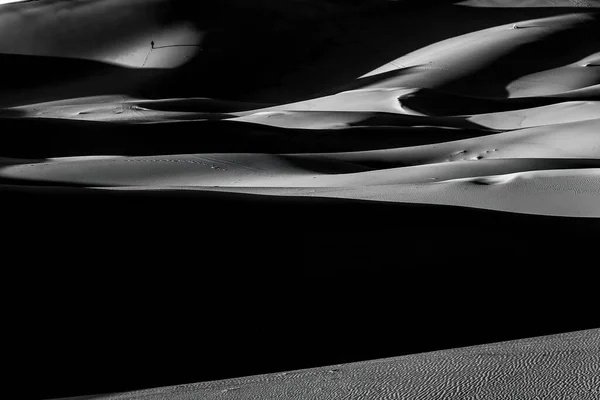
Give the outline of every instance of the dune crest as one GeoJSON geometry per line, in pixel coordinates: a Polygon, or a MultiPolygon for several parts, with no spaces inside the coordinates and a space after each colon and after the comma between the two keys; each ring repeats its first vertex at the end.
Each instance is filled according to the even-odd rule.
{"type": "MultiPolygon", "coordinates": [[[[22,104],[2,108],[0,115],[3,125],[23,127],[51,123],[74,137],[83,125],[98,132],[117,129],[141,142],[145,130],[169,141],[169,132],[184,131],[188,152],[160,152],[160,140],[152,143],[152,152],[120,150],[118,138],[105,139],[102,150],[78,153],[59,146],[30,152],[19,141],[1,156],[13,160],[15,155],[28,160],[20,164],[8,161],[0,170],[0,179],[30,183],[74,184],[89,187],[130,187],[241,190],[286,195],[294,188],[314,188],[322,196],[368,199],[380,201],[439,203],[534,213],[582,216],[600,216],[596,171],[600,157],[600,63],[600,25],[594,10],[598,2],[488,1],[440,2],[438,6],[458,11],[480,7],[492,21],[500,21],[500,9],[513,7],[565,10],[541,17],[523,18],[451,36],[401,55],[351,80],[328,94],[287,103],[265,104],[198,96],[180,97],[151,97],[152,83],[163,78],[173,81],[188,66],[225,56],[214,49],[212,31],[186,18],[167,19],[153,13],[164,9],[164,0],[137,1],[127,5],[107,0],[68,7],[59,1],[10,6],[1,17],[3,33],[22,21],[25,12],[30,12],[34,22],[22,34],[25,38],[38,37],[41,29],[49,29],[61,50],[26,40],[0,39],[0,51],[77,58],[122,64],[153,71],[147,76],[130,81],[131,71],[121,78],[132,82],[127,91],[85,92],[84,81],[95,88],[121,85],[103,66],[93,78],[65,78],[68,84],[41,89],[38,102],[33,88],[20,95],[22,104]],[[142,18],[123,31],[107,32],[107,36],[125,35],[118,46],[97,42],[97,29],[111,30],[111,13],[132,19],[138,3],[147,4],[150,17],[142,18]],[[100,16],[99,25],[87,36],[86,49],[74,45],[64,35],[68,26],[78,27],[92,16],[100,16]],[[552,198],[566,199],[560,205],[552,198]]],[[[384,18],[379,12],[411,12],[406,4],[369,9],[374,18],[384,18]]],[[[293,195],[309,194],[303,189],[293,195]]]]}

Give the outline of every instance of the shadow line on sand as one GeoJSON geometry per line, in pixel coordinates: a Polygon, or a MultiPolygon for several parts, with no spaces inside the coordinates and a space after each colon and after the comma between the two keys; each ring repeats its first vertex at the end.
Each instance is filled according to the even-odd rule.
{"type": "Polygon", "coordinates": [[[92,60],[59,57],[7,54],[0,54],[0,63],[3,67],[3,73],[11,78],[0,81],[0,107],[5,108],[51,101],[92,96],[115,94],[143,95],[146,90],[146,86],[155,84],[165,74],[164,70],[148,68],[144,69],[124,67],[92,60]]]}
{"type": "Polygon", "coordinates": [[[464,139],[492,134],[498,132],[480,128],[475,124],[470,128],[457,130],[440,127],[423,128],[372,126],[332,130],[287,129],[242,122],[235,122],[223,120],[192,121],[152,124],[127,124],[44,118],[0,118],[0,127],[4,133],[0,136],[0,157],[37,159],[57,157],[93,155],[145,155],[207,153],[322,153],[326,152],[370,150],[402,147],[464,139]]]}

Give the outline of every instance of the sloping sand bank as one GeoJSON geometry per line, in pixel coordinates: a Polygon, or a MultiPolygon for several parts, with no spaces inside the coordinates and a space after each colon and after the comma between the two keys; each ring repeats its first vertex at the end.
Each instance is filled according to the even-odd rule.
{"type": "Polygon", "coordinates": [[[462,399],[466,397],[509,398],[532,398],[537,396],[548,398],[576,397],[580,399],[595,399],[599,394],[596,377],[600,372],[600,330],[594,329],[534,338],[418,354],[392,358],[271,374],[145,390],[135,392],[94,397],[107,400],[160,399],[171,400],[201,398],[246,399],[279,399],[283,397],[329,399],[340,396],[348,396],[353,398],[396,399],[433,398],[462,399]]]}

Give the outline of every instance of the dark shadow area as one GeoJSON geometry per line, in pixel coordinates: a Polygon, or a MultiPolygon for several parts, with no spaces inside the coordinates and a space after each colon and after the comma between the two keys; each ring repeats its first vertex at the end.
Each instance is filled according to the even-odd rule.
{"type": "MultiPolygon", "coordinates": [[[[184,191],[108,191],[75,187],[29,186],[30,182],[0,181],[3,316],[3,363],[8,390],[15,389],[23,399],[45,399],[116,392],[321,366],[599,327],[594,260],[600,229],[599,219],[534,216],[455,207],[325,199],[307,199],[184,191]]],[[[450,37],[504,23],[583,11],[579,8],[483,9],[456,6],[446,2],[411,1],[374,8],[339,9],[345,1],[285,1],[175,1],[165,8],[165,21],[192,17],[199,28],[208,30],[202,53],[188,65],[168,71],[129,69],[89,61],[0,54],[5,79],[0,84],[0,107],[85,96],[120,93],[158,98],[204,96],[256,102],[291,101],[335,88],[406,53],[450,37]]],[[[15,118],[19,114],[4,110],[0,124],[0,157],[24,158],[122,154],[131,155],[226,152],[294,153],[369,150],[460,139],[491,133],[473,126],[458,130],[380,125],[328,131],[285,129],[222,121],[135,125],[15,118]]],[[[508,110],[543,101],[538,99],[495,101],[436,94],[435,99],[418,95],[405,103],[441,115],[508,110]]],[[[206,112],[236,110],[239,103],[205,103],[206,112]]],[[[181,103],[164,103],[156,107],[181,107],[181,103]]]]}
{"type": "Polygon", "coordinates": [[[347,129],[327,130],[286,129],[239,122],[221,121],[185,122],[153,124],[123,124],[53,119],[0,119],[0,156],[19,158],[41,158],[95,155],[128,155],[132,156],[177,154],[243,152],[264,153],[287,153],[353,151],[392,148],[456,140],[486,135],[494,131],[475,129],[446,129],[438,127],[355,127],[347,129]]]}
{"type": "Polygon", "coordinates": [[[25,387],[12,377],[9,382],[21,390],[20,397],[36,399],[114,392],[312,367],[598,327],[595,284],[590,257],[600,232],[599,220],[522,215],[454,207],[317,199],[302,199],[192,192],[110,192],[70,188],[36,188],[0,186],[4,213],[2,255],[11,262],[4,271],[5,294],[10,302],[3,320],[11,352],[3,361],[15,376],[29,383],[25,387]]]}
{"type": "MultiPolygon", "coordinates": [[[[255,102],[286,102],[333,92],[349,87],[356,78],[405,54],[441,40],[473,31],[519,20],[547,17],[576,12],[583,12],[581,8],[540,8],[496,9],[458,6],[441,0],[434,5],[415,2],[383,2],[377,5],[348,6],[329,2],[312,3],[309,7],[297,0],[292,7],[278,5],[274,2],[253,3],[237,2],[195,2],[179,1],[164,7],[161,19],[172,21],[191,19],[199,29],[207,32],[201,54],[180,68],[160,70],[125,68],[93,61],[63,58],[1,54],[0,61],[8,78],[1,85],[0,106],[4,107],[59,99],[106,94],[133,94],[152,98],[204,96],[255,102]],[[468,20],[470,24],[452,24],[453,20],[468,20]]],[[[569,54],[583,52],[578,46],[569,46],[569,54]]],[[[524,47],[523,57],[531,56],[524,47]]]]}
{"type": "Polygon", "coordinates": [[[272,104],[243,102],[230,101],[207,98],[183,98],[173,100],[169,99],[155,100],[151,102],[137,102],[138,105],[148,109],[159,111],[188,112],[223,113],[238,112],[270,107],[276,104],[272,104]]]}
{"type": "MultiPolygon", "coordinates": [[[[556,104],[575,99],[571,99],[567,96],[562,97],[558,95],[550,97],[525,97],[505,99],[497,98],[498,99],[469,96],[446,92],[441,90],[423,89],[419,89],[418,91],[402,96],[398,100],[404,105],[410,109],[428,115],[440,117],[493,113],[539,107],[556,104]]],[[[598,96],[581,97],[577,96],[576,100],[585,101],[594,101],[598,100],[598,96]]]]}
{"type": "MultiPolygon", "coordinates": [[[[416,1],[348,4],[331,1],[316,2],[296,1],[284,5],[271,1],[246,3],[240,1],[202,2],[174,1],[162,6],[160,18],[166,21],[191,20],[199,30],[207,32],[200,54],[184,66],[169,70],[157,70],[126,68],[92,61],[63,58],[1,54],[0,59],[6,75],[12,77],[1,82],[0,106],[4,107],[66,98],[118,93],[139,95],[152,98],[205,96],[255,102],[286,102],[329,93],[349,86],[356,78],[405,54],[438,41],[470,32],[519,20],[547,17],[576,12],[584,12],[583,8],[500,8],[496,9],[458,6],[448,1],[422,3],[416,1]],[[470,21],[466,25],[450,21],[470,21]]],[[[570,50],[564,54],[581,53],[580,46],[567,46],[570,50]]],[[[522,57],[531,56],[524,47],[522,57]]]]}
{"type": "Polygon", "coordinates": [[[521,77],[538,72],[561,67],[573,63],[600,51],[600,43],[595,38],[600,37],[600,24],[597,20],[582,23],[571,29],[557,32],[533,43],[524,44],[513,51],[498,59],[488,67],[464,78],[440,87],[441,90],[455,93],[495,98],[508,98],[509,92],[505,89],[510,83],[521,77]]]}
{"type": "Polygon", "coordinates": [[[157,49],[175,47],[201,47],[201,44],[175,44],[177,45],[173,45],[155,46],[151,48],[153,49],[157,49]]]}
{"type": "Polygon", "coordinates": [[[56,398],[53,400],[95,400],[104,398],[104,396],[102,395],[91,395],[89,396],[78,396],[63,398],[56,398]]]}
{"type": "MultiPolygon", "coordinates": [[[[439,41],[471,32],[517,21],[590,11],[582,8],[486,8],[457,6],[453,1],[420,2],[416,1],[384,2],[358,7],[351,7],[329,1],[319,2],[289,2],[284,6],[271,1],[247,3],[236,1],[206,2],[201,5],[182,2],[172,10],[174,15],[196,15],[195,24],[207,33],[203,43],[203,52],[188,64],[176,70],[158,87],[153,88],[155,98],[167,93],[179,97],[201,95],[240,100],[272,102],[288,102],[335,92],[334,88],[343,88],[358,77],[403,55],[439,41]],[[470,21],[467,23],[455,23],[451,21],[470,21]]],[[[577,51],[577,46],[571,46],[571,50],[577,51]]]]}
{"type": "Polygon", "coordinates": [[[314,97],[322,97],[336,94],[344,91],[359,90],[369,86],[373,87],[377,87],[377,84],[391,79],[409,75],[419,71],[418,66],[399,68],[393,70],[372,75],[365,77],[356,78],[348,83],[342,85],[331,87],[330,89],[321,91],[314,95],[314,97]]]}
{"type": "Polygon", "coordinates": [[[142,95],[145,85],[151,85],[165,75],[165,70],[127,68],[96,61],[69,58],[8,54],[0,54],[0,61],[5,78],[0,83],[0,107],[4,108],[37,103],[81,97],[114,94],[142,95]]]}

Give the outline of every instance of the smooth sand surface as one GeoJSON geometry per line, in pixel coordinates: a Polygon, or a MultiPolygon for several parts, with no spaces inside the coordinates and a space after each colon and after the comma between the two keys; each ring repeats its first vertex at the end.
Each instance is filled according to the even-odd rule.
{"type": "Polygon", "coordinates": [[[515,130],[451,142],[410,147],[359,152],[279,155],[263,154],[202,154],[142,157],[83,158],[54,160],[3,167],[2,178],[108,187],[115,186],[178,187],[199,188],[218,187],[222,190],[235,187],[257,188],[270,187],[269,194],[298,195],[306,192],[292,188],[337,188],[333,190],[310,190],[308,194],[371,200],[463,205],[509,211],[571,216],[600,216],[598,160],[598,119],[515,130]]]}
{"type": "Polygon", "coordinates": [[[79,58],[115,64],[128,67],[171,68],[184,64],[187,57],[197,52],[203,37],[203,32],[195,27],[189,20],[170,21],[156,14],[168,10],[168,0],[137,0],[124,3],[117,0],[106,0],[79,2],[66,2],[58,0],[32,1],[2,6],[0,14],[0,53],[36,56],[45,56],[79,58]],[[199,45],[187,47],[171,47],[175,45],[199,45]],[[140,15],[139,8],[144,7],[145,13],[140,15]],[[154,41],[156,50],[151,49],[151,41],[154,41]]]}
{"type": "MultiPolygon", "coordinates": [[[[541,18],[525,18],[445,38],[414,50],[357,77],[336,93],[268,107],[242,102],[226,102],[197,97],[176,97],[152,99],[129,92],[74,97],[35,102],[33,91],[26,103],[0,110],[5,122],[63,121],[66,129],[79,120],[97,124],[94,129],[110,131],[113,124],[132,125],[143,132],[144,125],[163,133],[165,143],[177,141],[168,137],[186,122],[190,136],[196,123],[198,140],[209,135],[216,125],[249,139],[237,142],[239,151],[198,152],[139,155],[118,152],[118,141],[110,153],[51,153],[45,158],[23,156],[27,149],[20,149],[19,156],[38,161],[7,165],[0,170],[0,178],[11,180],[106,187],[171,188],[234,190],[282,195],[312,195],[388,201],[447,204],[550,215],[600,217],[600,185],[596,160],[600,157],[600,103],[597,92],[600,82],[598,16],[592,12],[595,3],[576,3],[577,12],[559,7],[565,13],[541,18]],[[268,137],[275,133],[282,139],[289,136],[300,150],[310,145],[310,152],[256,151],[253,137],[268,137]],[[340,144],[352,137],[353,151],[327,151],[331,147],[317,143],[333,133],[340,144]],[[97,159],[104,155],[119,157],[97,159]]],[[[159,37],[138,67],[173,68],[190,62],[201,49],[198,41],[171,48],[159,37]]],[[[91,35],[89,46],[101,46],[90,56],[68,45],[69,53],[56,50],[53,55],[126,63],[125,50],[134,58],[137,51],[113,47],[108,58],[108,44],[92,42],[99,35],[91,35]]],[[[29,26],[31,35],[55,21],[42,15],[35,4],[12,5],[4,18],[18,24],[20,12],[29,12],[44,20],[29,26]]],[[[105,1],[105,7],[79,6],[69,11],[83,21],[90,15],[111,15],[113,8],[126,15],[134,8],[105,1]]],[[[500,14],[496,2],[462,2],[452,7],[480,7],[492,20],[500,14]]],[[[136,38],[146,34],[156,26],[143,19],[128,29],[136,38]]],[[[177,43],[186,41],[186,29],[174,26],[177,43]]],[[[548,2],[531,2],[518,7],[550,7],[548,2]]],[[[42,53],[20,46],[21,54],[38,55],[42,53]]],[[[43,7],[65,7],[61,2],[46,2],[43,7]]],[[[65,23],[80,24],[65,13],[65,23]]],[[[517,3],[503,2],[503,7],[516,7],[517,3]]],[[[152,7],[161,7],[161,1],[150,1],[152,7]]],[[[77,141],[85,141],[85,130],[77,141]]]]}
{"type": "Polygon", "coordinates": [[[600,372],[600,330],[593,329],[540,337],[410,355],[406,356],[301,370],[152,389],[94,397],[98,399],[166,399],[170,400],[187,399],[271,399],[294,398],[327,399],[346,397],[357,399],[454,399],[477,398],[499,399],[538,398],[563,398],[596,399],[600,394],[598,379],[600,372]]]}

